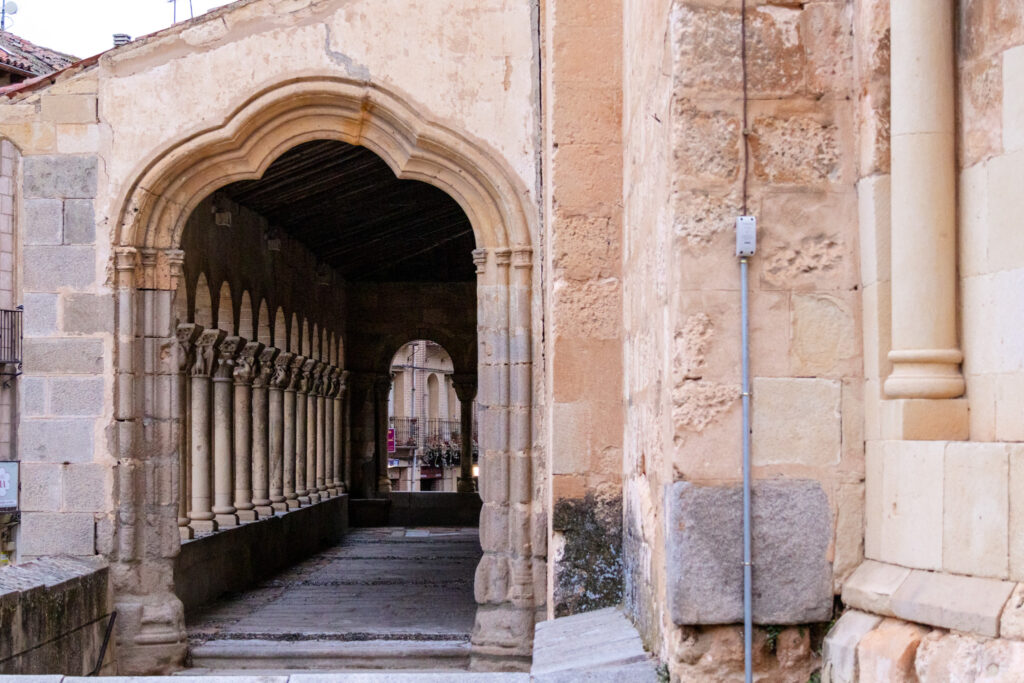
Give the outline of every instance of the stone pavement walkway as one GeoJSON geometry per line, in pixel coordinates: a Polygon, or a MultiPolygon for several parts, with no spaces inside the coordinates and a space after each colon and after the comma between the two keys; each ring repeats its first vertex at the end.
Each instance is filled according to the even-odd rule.
{"type": "Polygon", "coordinates": [[[465,669],[468,665],[469,639],[474,621],[473,575],[481,554],[477,528],[386,528],[353,529],[339,546],[332,547],[240,595],[224,599],[188,617],[192,672],[256,669],[265,670],[327,669],[331,670],[402,669],[435,670],[465,669]]]}

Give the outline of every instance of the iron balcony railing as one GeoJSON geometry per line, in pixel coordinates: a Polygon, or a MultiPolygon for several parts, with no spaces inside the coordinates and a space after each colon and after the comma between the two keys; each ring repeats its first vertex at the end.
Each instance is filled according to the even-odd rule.
{"type": "MultiPolygon", "coordinates": [[[[460,420],[438,419],[429,419],[389,417],[389,426],[395,430],[395,443],[398,448],[420,448],[449,445],[458,449],[461,439],[460,420]]],[[[474,425],[473,441],[477,441],[476,425],[474,425]]]]}
{"type": "Polygon", "coordinates": [[[0,309],[0,374],[20,374],[23,350],[23,310],[20,306],[15,309],[0,309]]]}

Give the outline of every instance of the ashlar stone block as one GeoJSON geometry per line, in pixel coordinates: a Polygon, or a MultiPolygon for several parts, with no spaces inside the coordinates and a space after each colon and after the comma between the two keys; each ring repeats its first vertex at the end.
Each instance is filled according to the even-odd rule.
{"type": "Polygon", "coordinates": [[[841,383],[837,381],[811,378],[755,378],[753,384],[752,415],[752,458],[755,465],[792,464],[822,467],[828,467],[839,463],[841,455],[841,383]]]}
{"type": "Polygon", "coordinates": [[[88,513],[61,513],[31,512],[22,515],[21,530],[18,541],[20,555],[29,557],[47,555],[95,555],[95,526],[93,515],[88,513]]]}
{"type": "Polygon", "coordinates": [[[61,244],[63,229],[63,207],[60,199],[25,199],[24,204],[24,225],[23,240],[25,245],[57,245],[61,244]]]}
{"type": "Polygon", "coordinates": [[[26,198],[95,198],[97,190],[97,158],[91,156],[45,155],[25,156],[23,164],[24,172],[24,184],[23,188],[26,198]]]}
{"type": "Polygon", "coordinates": [[[847,610],[830,630],[823,643],[822,658],[822,683],[857,683],[857,647],[863,637],[881,622],[881,617],[856,610],[847,610]]]}
{"type": "Polygon", "coordinates": [[[1017,584],[1004,607],[1000,620],[999,632],[1001,638],[1005,638],[1017,640],[1024,640],[1024,584],[1017,584]]]}
{"type": "Polygon", "coordinates": [[[93,419],[79,418],[77,419],[49,419],[23,420],[20,425],[19,447],[22,460],[52,463],[75,462],[92,462],[95,437],[93,419]]]}
{"type": "Polygon", "coordinates": [[[62,416],[97,416],[103,414],[104,382],[103,378],[54,378],[50,380],[50,411],[53,415],[62,416]]]}
{"type": "Polygon", "coordinates": [[[946,443],[938,441],[889,441],[883,443],[882,472],[880,547],[879,560],[919,569],[940,569],[942,564],[944,454],[946,443]]]}
{"type": "Polygon", "coordinates": [[[112,295],[106,294],[97,295],[93,294],[69,294],[63,296],[61,301],[62,321],[62,331],[69,334],[93,334],[105,332],[113,329],[114,307],[114,299],[112,295]]]}
{"type": "MultiPolygon", "coordinates": [[[[812,480],[764,480],[755,484],[752,501],[754,584],[754,619],[759,623],[784,624],[827,620],[832,608],[832,568],[827,555],[832,538],[832,519],[827,497],[819,482],[812,480]]],[[[667,568],[670,614],[676,624],[734,623],[742,619],[742,492],[739,485],[702,486],[687,482],[677,482],[666,489],[666,506],[668,519],[667,568]]]]}
{"type": "Polygon", "coordinates": [[[1016,46],[1005,51],[1002,56],[1003,62],[1002,69],[1003,89],[1002,87],[1003,145],[1007,151],[1014,151],[1024,149],[1024,128],[1018,123],[1024,120],[1024,46],[1016,46]]]}
{"type": "Polygon", "coordinates": [[[26,373],[97,374],[102,373],[104,352],[102,339],[65,338],[48,339],[40,338],[27,338],[24,342],[24,365],[26,373]]]}
{"type": "Polygon", "coordinates": [[[64,244],[90,244],[95,242],[95,215],[92,199],[69,199],[64,202],[63,222],[64,226],[63,239],[64,244]]]}
{"type": "Polygon", "coordinates": [[[891,597],[910,574],[911,570],[900,566],[867,560],[856,569],[843,586],[842,597],[844,603],[865,611],[886,616],[895,616],[890,605],[891,597]]]}
{"type": "Polygon", "coordinates": [[[1004,579],[1008,577],[1008,495],[1009,463],[1007,446],[996,443],[951,442],[947,447],[945,455],[943,531],[943,567],[946,572],[1004,579]]]}
{"type": "Polygon", "coordinates": [[[1024,581],[1024,444],[1012,444],[1008,446],[1010,467],[1009,482],[1009,547],[1010,579],[1017,581],[1024,581]]]}
{"type": "Polygon", "coordinates": [[[24,288],[29,291],[53,292],[64,286],[78,289],[87,287],[95,282],[96,274],[95,251],[92,247],[80,246],[26,246],[23,251],[24,275],[24,288]]]}
{"type": "Polygon", "coordinates": [[[915,656],[922,639],[929,632],[926,628],[892,619],[887,619],[861,639],[857,649],[857,656],[859,672],[859,683],[913,683],[918,681],[914,672],[915,656]]]}
{"type": "Polygon", "coordinates": [[[991,637],[998,637],[1000,615],[1015,586],[1013,582],[914,570],[893,595],[891,602],[893,612],[900,618],[919,623],[991,637]]]}
{"type": "Polygon", "coordinates": [[[24,293],[24,299],[25,313],[23,314],[24,334],[30,337],[37,336],[51,336],[57,332],[57,311],[58,295],[54,293],[24,293]]]}

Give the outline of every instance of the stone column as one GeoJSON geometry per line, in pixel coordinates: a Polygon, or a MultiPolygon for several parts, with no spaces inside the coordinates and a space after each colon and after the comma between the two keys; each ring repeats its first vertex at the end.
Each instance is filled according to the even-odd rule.
{"type": "MultiPolygon", "coordinates": [[[[291,358],[289,383],[284,393],[284,491],[288,509],[300,508],[299,496],[297,486],[297,471],[296,467],[299,437],[300,432],[304,436],[304,414],[305,400],[299,393],[302,383],[302,367],[306,359],[302,356],[296,355],[291,358]],[[301,422],[299,411],[300,404],[302,408],[301,422]]],[[[304,460],[304,444],[303,446],[303,462],[304,460]]]]}
{"type": "Polygon", "coordinates": [[[178,346],[178,368],[181,376],[177,385],[173,415],[180,423],[179,438],[179,467],[178,471],[179,491],[178,525],[182,541],[195,537],[193,530],[189,525],[188,511],[190,500],[190,470],[191,464],[189,422],[190,411],[189,406],[189,371],[195,360],[196,343],[202,331],[202,327],[191,323],[178,325],[176,331],[178,346]]]}
{"type": "Polygon", "coordinates": [[[274,372],[274,362],[279,351],[272,347],[263,349],[259,357],[258,372],[254,378],[252,392],[253,437],[252,450],[252,473],[253,491],[252,502],[258,517],[268,517],[274,513],[270,496],[270,420],[269,389],[270,381],[274,372]]]}
{"type": "Polygon", "coordinates": [[[391,483],[388,473],[387,432],[387,403],[391,385],[391,379],[389,375],[374,377],[373,383],[374,399],[374,432],[375,452],[378,469],[377,489],[378,495],[384,496],[391,493],[391,483]]]}
{"type": "Polygon", "coordinates": [[[334,458],[335,485],[340,493],[347,493],[348,487],[347,464],[348,460],[345,456],[345,439],[344,422],[346,393],[348,372],[338,370],[335,390],[332,403],[334,416],[332,437],[334,458]]]}
{"type": "Polygon", "coordinates": [[[234,504],[239,522],[255,521],[258,517],[253,500],[253,486],[252,482],[254,431],[253,383],[258,371],[258,358],[264,347],[260,342],[247,342],[238,354],[233,371],[234,387],[233,415],[234,419],[233,441],[234,485],[234,504]]]}
{"type": "Polygon", "coordinates": [[[299,379],[295,400],[295,484],[297,499],[301,505],[310,505],[310,501],[307,473],[307,441],[309,432],[308,417],[308,402],[312,379],[311,375],[315,360],[302,357],[302,365],[296,368],[299,379]]]}
{"type": "Polygon", "coordinates": [[[457,492],[475,492],[477,489],[472,472],[473,401],[476,395],[477,387],[476,374],[458,374],[451,377],[455,391],[460,403],[460,473],[457,485],[457,492]]]}
{"type": "Polygon", "coordinates": [[[326,432],[326,393],[329,387],[331,367],[326,365],[322,365],[319,372],[316,394],[316,446],[315,479],[317,492],[322,500],[329,497],[327,483],[326,448],[325,438],[326,432]]]}
{"type": "MultiPolygon", "coordinates": [[[[903,0],[891,3],[891,118],[892,212],[891,245],[892,349],[889,356],[894,368],[884,384],[887,397],[897,399],[948,399],[963,396],[965,386],[960,366],[963,356],[958,346],[957,325],[955,103],[954,42],[955,0],[903,0]]],[[[887,408],[892,415],[888,438],[966,438],[966,402],[896,403],[887,408]]]]}
{"type": "Polygon", "coordinates": [[[313,360],[308,362],[309,368],[309,390],[307,396],[306,453],[306,482],[310,503],[318,503],[320,499],[316,481],[317,471],[317,437],[318,433],[317,412],[317,394],[321,388],[323,364],[319,361],[313,360]]]}
{"type": "MultiPolygon", "coordinates": [[[[273,374],[268,389],[269,417],[270,481],[270,500],[274,511],[286,511],[288,507],[285,494],[285,471],[289,460],[287,447],[286,428],[290,413],[293,427],[294,414],[287,411],[286,404],[287,391],[291,380],[290,364],[294,355],[287,352],[280,352],[274,362],[273,374]]],[[[292,394],[292,408],[294,405],[294,394],[292,394]]],[[[292,491],[294,491],[294,483],[292,479],[292,491]]],[[[292,445],[294,440],[292,433],[292,445]]]]}
{"type": "Polygon", "coordinates": [[[332,497],[338,495],[334,454],[334,397],[337,390],[339,369],[331,366],[325,375],[326,379],[324,393],[324,426],[323,430],[325,466],[325,479],[326,495],[332,497]]]}
{"type": "Polygon", "coordinates": [[[211,377],[220,345],[226,335],[223,331],[214,329],[202,331],[196,342],[195,358],[190,373],[191,411],[191,507],[188,514],[191,528],[198,532],[216,531],[218,527],[212,508],[211,483],[212,467],[210,429],[211,425],[211,377]]]}
{"type": "Polygon", "coordinates": [[[213,412],[214,499],[213,510],[219,528],[238,526],[238,518],[233,502],[233,480],[234,476],[233,453],[234,449],[233,436],[233,373],[237,357],[246,343],[246,339],[236,336],[227,336],[221,344],[213,377],[213,412]]]}

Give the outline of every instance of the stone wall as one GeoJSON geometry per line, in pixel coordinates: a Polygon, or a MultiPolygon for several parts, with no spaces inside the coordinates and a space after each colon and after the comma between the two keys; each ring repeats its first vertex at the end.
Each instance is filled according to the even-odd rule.
{"type": "Polygon", "coordinates": [[[595,3],[584,0],[560,0],[543,4],[542,33],[545,66],[543,88],[545,144],[544,211],[547,236],[545,259],[545,354],[548,371],[545,382],[546,437],[550,455],[548,616],[562,616],[621,602],[621,515],[609,512],[621,510],[621,476],[623,407],[621,386],[622,368],[622,205],[621,87],[622,71],[622,5],[618,0],[595,3]],[[585,560],[595,552],[603,558],[596,567],[585,560]]]}
{"type": "MultiPolygon", "coordinates": [[[[21,565],[0,568],[0,622],[4,625],[0,648],[0,675],[54,674],[87,675],[97,666],[102,645],[110,618],[111,609],[106,562],[96,559],[87,560],[65,557],[50,557],[21,565]]],[[[101,670],[101,675],[110,675],[114,671],[115,651],[113,641],[108,646],[101,670]]]]}
{"type": "MultiPolygon", "coordinates": [[[[808,540],[812,546],[756,556],[753,563],[764,582],[757,594],[783,600],[785,608],[754,613],[759,624],[774,625],[829,620],[833,593],[860,561],[863,497],[862,379],[860,325],[853,71],[852,2],[747,3],[748,124],[744,131],[739,3],[676,2],[627,4],[625,100],[626,303],[624,311],[627,396],[625,507],[628,605],[646,638],[682,680],[708,680],[737,674],[721,661],[723,641],[739,632],[703,626],[738,620],[738,611],[715,612],[727,593],[737,591],[740,537],[714,510],[732,510],[741,464],[739,267],[735,254],[735,217],[743,212],[744,174],[749,193],[746,211],[759,219],[758,252],[750,264],[753,477],[773,481],[780,511],[806,508],[807,514],[755,517],[755,548],[777,547],[771,535],[808,540]],[[809,574],[796,581],[785,579],[805,560],[809,574]],[[676,560],[703,552],[709,561],[690,565],[676,560]],[[699,518],[709,537],[684,533],[699,518]],[[683,481],[695,494],[680,497],[672,493],[683,481]],[[694,581],[703,581],[709,590],[693,591],[694,581]]],[[[790,667],[791,676],[810,670],[810,656],[780,660],[781,650],[760,661],[759,670],[790,667]]]]}

